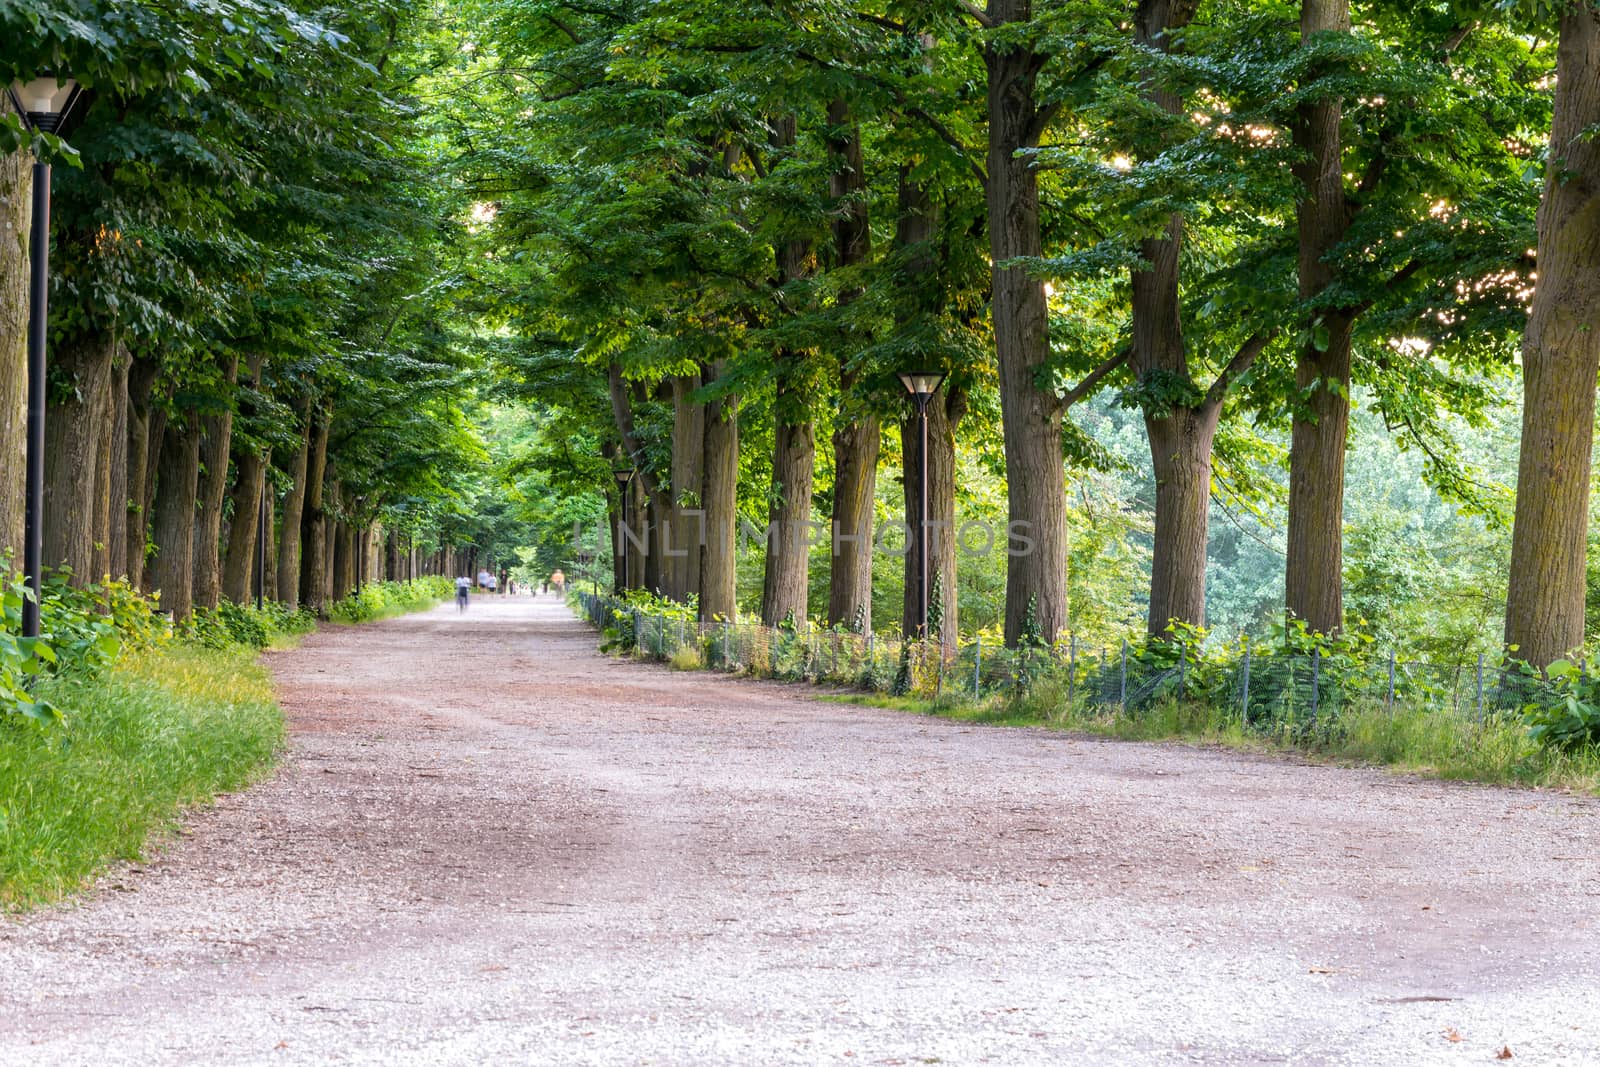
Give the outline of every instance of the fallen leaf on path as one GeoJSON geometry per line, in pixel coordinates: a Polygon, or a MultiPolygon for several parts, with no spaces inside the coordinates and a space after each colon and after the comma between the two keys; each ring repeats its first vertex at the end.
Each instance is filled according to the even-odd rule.
{"type": "Polygon", "coordinates": [[[1448,1042],[1455,1043],[1460,1043],[1463,1039],[1459,1032],[1453,1028],[1445,1030],[1443,1035],[1448,1042]]]}
{"type": "Polygon", "coordinates": [[[1496,1058],[1502,1060],[1507,1060],[1515,1057],[1509,1046],[1503,1046],[1501,1050],[1496,1054],[1496,1058]]]}

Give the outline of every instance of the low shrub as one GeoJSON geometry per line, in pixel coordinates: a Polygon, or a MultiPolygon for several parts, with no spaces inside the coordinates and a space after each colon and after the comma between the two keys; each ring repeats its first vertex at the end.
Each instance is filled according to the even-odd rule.
{"type": "Polygon", "coordinates": [[[454,579],[445,576],[433,575],[407,581],[387,581],[369,583],[329,607],[329,618],[337,622],[351,624],[392,617],[428,608],[453,598],[455,594],[454,579]]]}

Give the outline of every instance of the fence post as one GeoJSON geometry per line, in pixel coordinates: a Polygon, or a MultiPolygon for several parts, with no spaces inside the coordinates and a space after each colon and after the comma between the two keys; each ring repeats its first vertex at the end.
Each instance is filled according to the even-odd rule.
{"type": "Polygon", "coordinates": [[[1242,695],[1241,722],[1243,726],[1247,728],[1249,724],[1249,693],[1251,662],[1251,650],[1247,642],[1244,649],[1243,666],[1242,695]]]}
{"type": "Polygon", "coordinates": [[[644,636],[641,627],[641,613],[636,607],[633,611],[633,620],[634,652],[636,657],[642,655],[645,650],[644,636]]]}
{"type": "Polygon", "coordinates": [[[1477,714],[1480,724],[1484,718],[1484,695],[1483,674],[1485,657],[1483,653],[1480,653],[1477,660],[1476,677],[1476,694],[1477,714]]]}
{"type": "Polygon", "coordinates": [[[1077,648],[1075,632],[1069,635],[1069,646],[1068,709],[1073,706],[1075,698],[1075,681],[1077,648]]]}
{"type": "Polygon", "coordinates": [[[1312,657],[1312,701],[1311,714],[1314,722],[1317,718],[1319,710],[1320,690],[1320,648],[1314,647],[1312,657]]]}
{"type": "Polygon", "coordinates": [[[1393,716],[1395,693],[1396,667],[1396,653],[1392,648],[1388,664],[1388,685],[1386,701],[1386,707],[1390,715],[1393,716]]]}
{"type": "Polygon", "coordinates": [[[1124,636],[1121,643],[1120,675],[1119,688],[1119,704],[1122,711],[1126,713],[1127,664],[1127,654],[1128,642],[1124,636]]]}
{"type": "Polygon", "coordinates": [[[1182,699],[1186,691],[1186,678],[1187,642],[1180,642],[1180,656],[1179,671],[1180,681],[1179,698],[1182,699]]]}

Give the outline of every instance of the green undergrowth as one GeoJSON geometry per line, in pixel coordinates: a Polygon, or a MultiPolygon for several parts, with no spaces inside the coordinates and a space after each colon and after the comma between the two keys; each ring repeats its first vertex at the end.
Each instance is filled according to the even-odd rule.
{"type": "Polygon", "coordinates": [[[40,692],[62,711],[60,723],[46,727],[18,720],[0,721],[0,908],[16,910],[59,899],[117,860],[140,860],[150,842],[174,826],[178,811],[249,784],[266,773],[284,740],[284,721],[266,672],[249,648],[210,649],[191,643],[176,642],[128,653],[109,671],[90,679],[56,677],[41,681],[40,692]]]}
{"type": "Polygon", "coordinates": [[[434,575],[407,582],[387,581],[369,583],[356,592],[333,604],[329,610],[330,619],[335,622],[350,624],[380,620],[428,609],[453,598],[455,594],[454,580],[450,577],[434,575]]]}
{"type": "MultiPolygon", "coordinates": [[[[0,604],[0,910],[17,911],[64,897],[116,860],[136,860],[189,807],[251,783],[269,770],[284,739],[284,721],[265,668],[256,661],[259,650],[292,646],[317,626],[312,614],[268,602],[261,607],[223,603],[176,623],[160,611],[159,601],[117,582],[76,588],[64,573],[50,576],[42,599],[42,637],[19,637],[22,602],[28,591],[11,575],[0,604]]],[[[362,622],[431,607],[453,592],[449,579],[431,578],[409,583],[372,583],[331,607],[337,622],[362,622]]]]}
{"type": "Polygon", "coordinates": [[[1308,731],[1280,724],[1264,729],[1244,727],[1236,713],[1193,701],[1168,700],[1138,711],[1067,703],[1052,687],[1044,686],[1023,697],[992,697],[982,701],[950,695],[932,699],[860,693],[832,694],[820,699],[841,703],[882,707],[980,724],[1053,728],[1120,740],[1213,745],[1239,751],[1273,752],[1338,763],[1377,765],[1437,778],[1489,784],[1555,788],[1600,795],[1600,746],[1560,749],[1540,744],[1518,716],[1489,716],[1484,722],[1427,709],[1353,707],[1308,731]]]}

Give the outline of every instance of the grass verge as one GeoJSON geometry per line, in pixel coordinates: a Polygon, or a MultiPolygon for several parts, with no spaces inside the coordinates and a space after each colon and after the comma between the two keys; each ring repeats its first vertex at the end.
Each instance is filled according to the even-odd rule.
{"type": "Polygon", "coordinates": [[[0,721],[0,908],[13,911],[56,900],[87,882],[114,860],[139,860],[153,835],[173,827],[179,810],[256,781],[269,769],[284,741],[284,720],[274,698],[268,674],[251,648],[210,649],[178,642],[155,650],[130,653],[105,676],[91,681],[52,679],[40,687],[65,714],[65,723],[48,729],[0,721]]]}
{"type": "Polygon", "coordinates": [[[1492,717],[1483,722],[1429,710],[1350,708],[1309,735],[1281,725],[1246,729],[1235,711],[1222,711],[1201,703],[1171,701],[1138,711],[1070,705],[1047,684],[1024,698],[982,700],[947,695],[935,700],[864,693],[833,694],[820,698],[833,702],[882,707],[976,723],[1053,728],[1122,740],[1186,742],[1254,752],[1275,752],[1334,763],[1378,765],[1435,778],[1501,785],[1553,788],[1600,796],[1600,748],[1562,751],[1542,746],[1530,737],[1526,724],[1512,717],[1492,717]]]}

